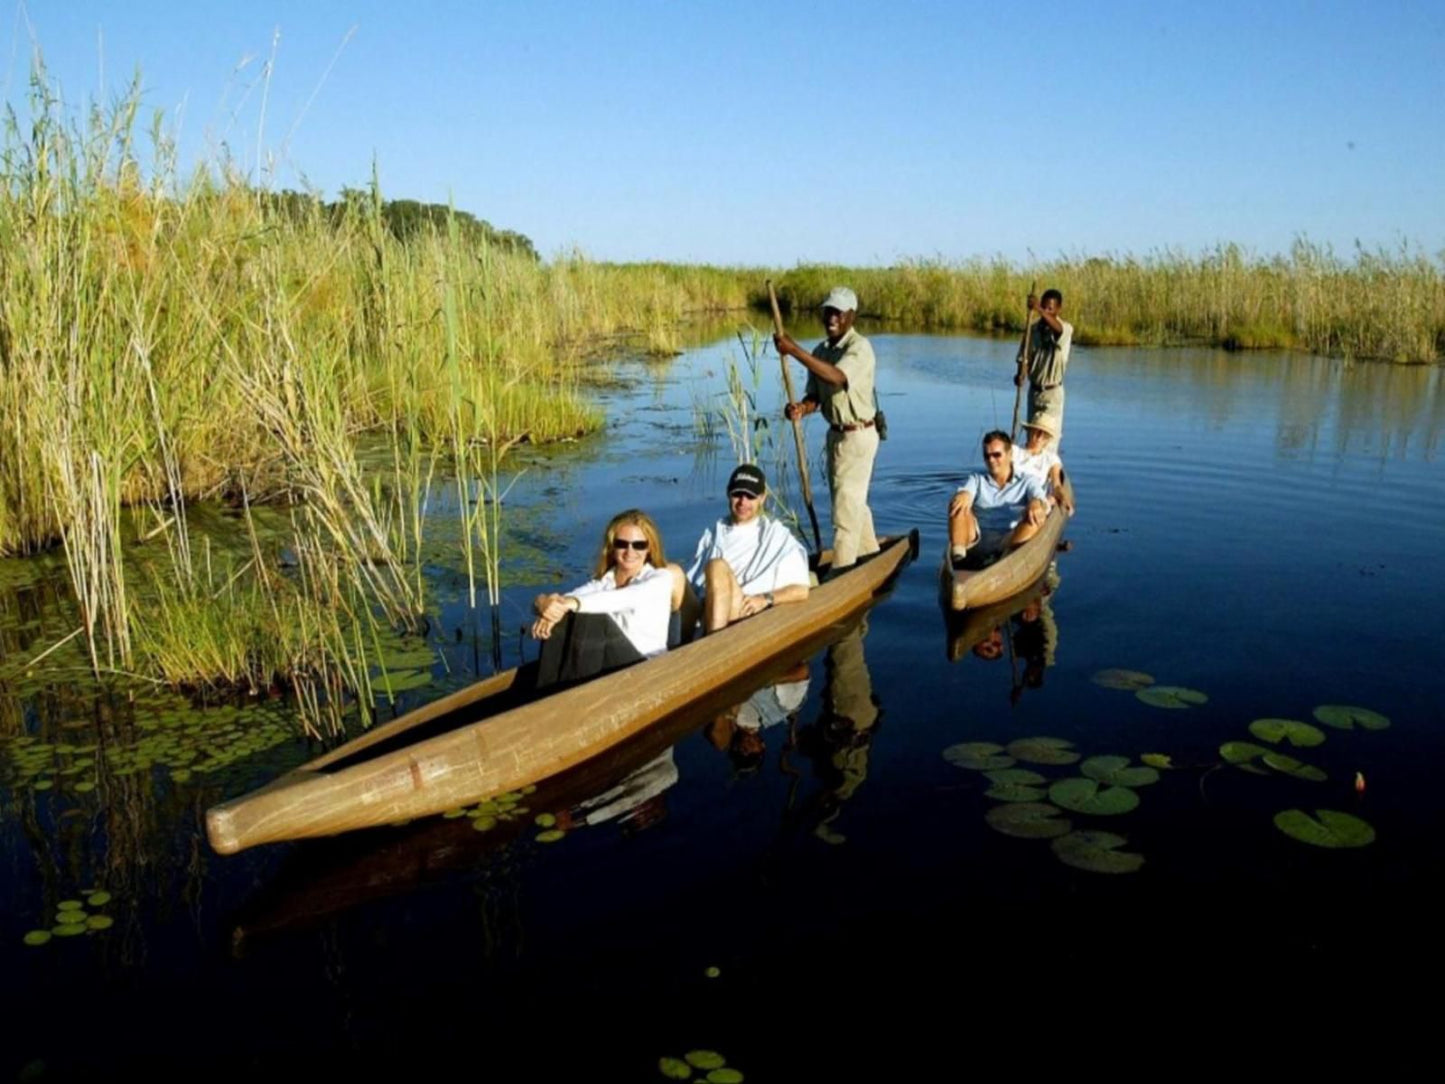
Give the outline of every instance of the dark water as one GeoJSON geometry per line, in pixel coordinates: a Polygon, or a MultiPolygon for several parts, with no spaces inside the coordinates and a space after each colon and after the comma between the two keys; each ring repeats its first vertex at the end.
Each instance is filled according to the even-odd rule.
{"type": "MultiPolygon", "coordinates": [[[[713,702],[593,768],[523,798],[529,813],[480,833],[464,818],[218,859],[198,834],[202,810],[307,755],[298,742],[254,752],[194,781],[144,776],[79,794],[62,784],[39,793],[7,773],[0,833],[5,1075],[110,1076],[120,1066],[212,1078],[319,1068],[463,1073],[483,1079],[658,1080],[658,1057],[716,1049],[751,1079],[918,1079],[975,1068],[1016,1072],[1068,1063],[1101,1071],[1153,1058],[1245,1064],[1245,1047],[1296,1063],[1343,1058],[1378,1040],[1387,1065],[1412,1043],[1442,956],[1436,885],[1445,855],[1440,807],[1445,583],[1433,559],[1445,533],[1440,372],[1205,351],[1079,350],[1071,368],[1063,452],[1080,504],[1046,599],[1005,622],[1014,649],[985,660],[951,639],[935,598],[944,507],[986,428],[1009,421],[1008,342],[880,334],[874,338],[892,434],[878,458],[872,505],[880,530],[922,528],[923,552],[886,600],[810,656],[805,695],[792,672],[736,714],[713,702]],[[1117,817],[1073,815],[1077,827],[1118,832],[1145,861],[1139,872],[1108,876],[1062,865],[1046,840],[1010,838],[986,824],[988,779],[943,760],[946,746],[1044,735],[1068,740],[1084,755],[1165,753],[1178,767],[1139,791],[1140,807],[1117,817]],[[1324,730],[1323,745],[1284,751],[1328,773],[1322,783],[1219,766],[1218,748],[1260,718],[1306,719],[1319,704],[1362,705],[1389,717],[1386,731],[1324,730]],[[1271,819],[1288,808],[1341,810],[1368,820],[1377,840],[1361,849],[1317,849],[1284,836],[1271,819]],[[21,940],[87,887],[113,890],[114,928],[29,948],[21,940]],[[1202,705],[1167,711],[1089,680],[1103,668],[1128,668],[1208,695],[1202,705]],[[727,752],[737,721],[785,717],[760,731],[761,758],[727,752]],[[532,816],[556,812],[571,829],[559,843],[538,843],[532,816]]],[[[732,342],[661,365],[625,369],[633,383],[604,392],[610,431],[531,466],[515,493],[546,566],[506,593],[504,627],[515,630],[538,586],[580,579],[605,519],[630,504],[653,512],[676,559],[722,508],[721,487],[734,458],[725,438],[699,452],[694,405],[718,393],[732,342]]],[[[9,758],[18,735],[79,744],[140,725],[147,709],[71,686],[15,694],[3,713],[9,758]]],[[[41,635],[44,592],[31,586],[7,600],[12,644],[41,635]]],[[[777,428],[761,459],[784,481],[785,432],[777,428]]],[[[757,403],[776,412],[776,362],[764,365],[757,403]]],[[[449,643],[471,620],[452,602],[438,625],[449,643]]],[[[448,656],[463,681],[473,652],[453,643],[448,656]]],[[[1055,780],[1078,769],[1024,764],[1055,780]]]]}

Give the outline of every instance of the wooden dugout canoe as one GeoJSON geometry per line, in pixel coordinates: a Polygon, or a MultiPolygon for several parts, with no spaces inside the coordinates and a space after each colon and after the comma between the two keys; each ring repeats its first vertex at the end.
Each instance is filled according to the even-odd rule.
{"type": "MultiPolygon", "coordinates": [[[[954,611],[974,609],[1007,599],[1029,587],[1041,577],[1052,559],[1069,517],[1057,505],[1050,513],[1044,525],[1033,538],[987,567],[977,570],[953,570],[946,546],[940,570],[940,589],[944,604],[954,611]]],[[[1063,484],[1071,498],[1073,493],[1071,483],[1066,478],[1063,484]]]]}
{"type": "Polygon", "coordinates": [[[518,670],[504,672],[411,712],[295,769],[265,787],[206,811],[206,829],[212,848],[227,855],[258,844],[329,835],[434,814],[538,782],[586,761],[803,641],[817,627],[840,619],[887,587],[896,573],[917,554],[918,533],[885,541],[880,552],[811,591],[807,602],[779,606],[673,651],[575,687],[472,721],[487,701],[516,692],[518,670]],[[409,733],[425,727],[425,734],[408,743],[409,733]]]}

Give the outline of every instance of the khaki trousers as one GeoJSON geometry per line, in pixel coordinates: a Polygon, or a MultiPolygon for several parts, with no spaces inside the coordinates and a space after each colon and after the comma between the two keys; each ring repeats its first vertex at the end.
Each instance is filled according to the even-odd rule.
{"type": "Polygon", "coordinates": [[[833,527],[834,568],[850,567],[858,558],[878,551],[879,547],[868,502],[868,491],[879,442],[876,430],[872,427],[845,432],[829,429],[826,446],[827,450],[833,527]]]}
{"type": "MultiPolygon", "coordinates": [[[[1041,413],[1049,413],[1057,417],[1059,430],[1055,447],[1062,436],[1065,390],[1062,384],[1048,389],[1040,389],[1030,384],[1028,399],[1027,420],[1032,421],[1041,413]]],[[[1020,440],[1025,439],[1021,433],[1020,440]]]]}

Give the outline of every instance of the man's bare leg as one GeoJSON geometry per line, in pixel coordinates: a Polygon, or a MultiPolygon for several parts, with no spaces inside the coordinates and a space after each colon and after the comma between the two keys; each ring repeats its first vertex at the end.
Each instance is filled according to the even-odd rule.
{"type": "Polygon", "coordinates": [[[725,627],[740,616],[742,604],[742,592],[730,567],[723,559],[715,558],[705,566],[705,592],[703,622],[704,634],[717,631],[725,627]]]}

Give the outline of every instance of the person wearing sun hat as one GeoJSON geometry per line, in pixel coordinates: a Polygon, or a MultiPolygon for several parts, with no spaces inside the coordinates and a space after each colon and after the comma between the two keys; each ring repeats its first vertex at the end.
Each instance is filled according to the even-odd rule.
{"type": "Polygon", "coordinates": [[[854,290],[841,286],[833,288],[821,305],[826,338],[810,354],[784,333],[773,336],[780,356],[797,358],[810,372],[802,401],[787,403],[784,414],[790,421],[820,411],[829,427],[826,443],[834,536],[834,570],[852,566],[859,558],[879,551],[867,494],[880,439],[876,423],[875,358],[870,342],[854,330],[858,304],[854,290]]]}
{"type": "Polygon", "coordinates": [[[1062,483],[1063,476],[1062,463],[1057,450],[1059,427],[1057,416],[1044,412],[1024,423],[1026,435],[1025,444],[1013,446],[1012,455],[1015,472],[1021,475],[1031,475],[1046,485],[1050,496],[1050,503],[1058,502],[1068,515],[1073,515],[1073,501],[1062,483]]]}
{"type": "Polygon", "coordinates": [[[806,549],[785,525],[763,514],[767,491],[765,474],[754,464],[742,464],[731,473],[727,487],[729,514],[703,533],[687,576],[680,610],[683,641],[691,639],[693,625],[701,616],[704,632],[712,632],[778,604],[806,601],[809,589],[809,569],[806,549]]]}

